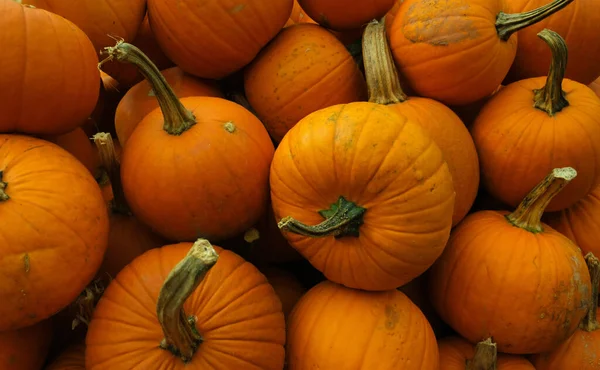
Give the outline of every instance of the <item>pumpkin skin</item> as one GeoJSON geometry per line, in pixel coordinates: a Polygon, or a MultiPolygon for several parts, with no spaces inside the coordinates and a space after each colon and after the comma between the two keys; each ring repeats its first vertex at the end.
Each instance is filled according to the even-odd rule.
{"type": "Polygon", "coordinates": [[[10,199],[0,202],[1,225],[0,238],[4,241],[0,250],[0,269],[3,273],[0,287],[0,331],[16,329],[36,323],[49,317],[73,301],[91,280],[98,269],[107,245],[108,229],[108,214],[100,189],[88,170],[70,154],[54,144],[38,139],[17,135],[0,135],[0,169],[3,173],[2,181],[8,184],[5,191],[10,199]]]}
{"type": "Polygon", "coordinates": [[[330,280],[349,287],[368,290],[388,290],[401,286],[425,271],[442,252],[449,235],[455,195],[450,173],[439,148],[420,126],[397,114],[393,109],[376,103],[358,102],[323,109],[307,116],[288,132],[277,149],[272,164],[270,178],[272,205],[281,229],[281,218],[290,216],[306,225],[316,225],[324,221],[318,211],[330,209],[340,196],[366,209],[357,236],[327,236],[314,238],[286,231],[284,235],[291,245],[330,280]]]}
{"type": "Polygon", "coordinates": [[[151,250],[142,255],[121,271],[105,291],[95,310],[86,339],[86,364],[87,370],[149,368],[168,370],[217,368],[228,369],[282,369],[284,361],[285,325],[280,301],[264,276],[251,264],[232,252],[215,247],[220,256],[218,262],[208,273],[184,305],[186,314],[197,316],[196,327],[204,340],[190,362],[186,364],[168,351],[160,349],[159,345],[164,336],[156,316],[157,298],[163,282],[171,270],[186,254],[191,247],[192,243],[182,243],[151,250]],[[145,355],[139,356],[137,351],[143,351],[145,355]]]}
{"type": "Polygon", "coordinates": [[[228,76],[251,62],[262,48],[280,31],[290,16],[294,0],[250,0],[241,4],[235,0],[192,2],[182,2],[178,0],[148,0],[148,11],[151,27],[158,43],[167,56],[184,71],[193,75],[204,78],[219,79],[228,76]]]}
{"type": "Polygon", "coordinates": [[[395,0],[373,0],[369,1],[355,0],[347,0],[343,1],[337,0],[298,0],[299,5],[305,10],[306,14],[324,27],[339,31],[349,30],[359,28],[373,19],[378,19],[385,15],[394,5],[395,0]]]}
{"type": "Polygon", "coordinates": [[[85,363],[85,343],[79,343],[69,347],[60,354],[45,370],[86,370],[85,363]]]}
{"type": "Polygon", "coordinates": [[[0,132],[19,132],[31,134],[45,134],[54,135],[66,133],[81,125],[94,110],[99,96],[100,76],[96,67],[98,61],[94,47],[85,34],[70,21],[41,9],[30,8],[12,0],[0,0],[0,23],[3,29],[11,29],[11,36],[0,39],[0,47],[3,51],[3,56],[0,61],[0,132]],[[54,32],[46,32],[50,28],[54,32]]]}
{"type": "Polygon", "coordinates": [[[596,95],[600,97],[600,77],[599,77],[588,86],[596,93],[596,95]]]}
{"type": "Polygon", "coordinates": [[[368,292],[349,289],[329,281],[323,281],[307,292],[296,305],[289,319],[286,351],[288,370],[329,369],[374,369],[433,370],[438,368],[438,351],[434,334],[429,324],[419,309],[401,292],[394,290],[379,292],[368,292]]]}
{"type": "MultiPolygon", "coordinates": [[[[475,349],[474,345],[459,337],[447,337],[438,341],[439,354],[440,358],[440,370],[465,370],[465,365],[466,361],[472,359],[475,354],[475,349]]],[[[529,361],[522,357],[518,356],[499,353],[497,359],[497,370],[537,370],[529,361]]]]}
{"type": "Polygon", "coordinates": [[[279,298],[282,304],[282,308],[285,318],[287,319],[293,308],[300,298],[306,293],[306,289],[304,287],[295,276],[286,270],[280,268],[269,266],[261,270],[279,298]]]}
{"type": "Polygon", "coordinates": [[[71,154],[83,164],[93,176],[97,175],[99,165],[97,152],[86,134],[82,128],[77,128],[70,132],[62,135],[42,137],[46,140],[56,144],[71,154]]]}
{"type": "Polygon", "coordinates": [[[34,325],[15,330],[0,332],[0,368],[4,369],[33,370],[40,370],[42,367],[49,349],[52,335],[52,326],[50,321],[46,320],[34,325]]]}
{"type": "Polygon", "coordinates": [[[309,23],[316,24],[316,22],[306,14],[298,2],[298,0],[294,0],[292,11],[292,12],[289,18],[291,20],[292,24],[303,23],[309,23]]]}
{"type": "Polygon", "coordinates": [[[275,141],[279,143],[289,129],[307,115],[320,109],[334,105],[366,100],[367,92],[364,77],[350,54],[339,40],[327,30],[317,25],[301,24],[288,27],[281,31],[269,45],[265,48],[245,71],[244,78],[244,89],[249,102],[275,141]]]}

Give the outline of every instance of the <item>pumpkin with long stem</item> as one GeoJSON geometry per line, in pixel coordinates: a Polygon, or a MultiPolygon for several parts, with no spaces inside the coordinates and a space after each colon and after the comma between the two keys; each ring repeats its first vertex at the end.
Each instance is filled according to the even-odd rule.
{"type": "Polygon", "coordinates": [[[529,12],[513,14],[506,14],[506,5],[504,0],[450,0],[432,3],[428,1],[418,0],[405,0],[400,4],[389,30],[389,35],[392,52],[403,76],[416,95],[431,98],[450,105],[463,105],[470,104],[489,96],[501,83],[510,69],[517,51],[517,31],[538,22],[565,7],[574,0],[555,0],[529,12]]]}
{"type": "Polygon", "coordinates": [[[527,354],[549,351],[571,336],[592,303],[590,299],[591,281],[584,259],[578,247],[567,238],[540,221],[547,204],[577,175],[574,169],[567,167],[552,170],[524,199],[514,212],[482,211],[470,214],[454,229],[444,253],[436,262],[430,271],[430,295],[435,308],[442,318],[463,337],[473,343],[492,337],[496,343],[500,352],[515,354],[527,354]]]}
{"type": "Polygon", "coordinates": [[[359,28],[373,19],[377,19],[383,16],[391,9],[396,0],[372,0],[368,1],[358,0],[347,0],[343,1],[335,0],[298,0],[299,5],[304,9],[307,15],[324,27],[339,31],[351,30],[359,28]]]}
{"type": "Polygon", "coordinates": [[[563,78],[567,61],[567,47],[563,38],[552,30],[544,30],[538,35],[552,50],[553,58],[548,77],[540,77],[519,81],[504,87],[487,102],[470,129],[479,155],[483,184],[489,193],[507,205],[514,207],[545,174],[556,167],[569,166],[575,168],[580,175],[552,200],[546,211],[557,211],[573,205],[600,184],[600,100],[590,88],[577,82],[563,78]]]}
{"type": "Polygon", "coordinates": [[[0,331],[0,368],[8,370],[10,369],[21,370],[40,370],[48,353],[52,337],[52,326],[50,321],[46,320],[34,325],[15,330],[5,331],[0,331]]]}
{"type": "Polygon", "coordinates": [[[150,84],[160,107],[149,113],[137,126],[128,140],[123,152],[121,164],[121,179],[126,199],[134,215],[158,233],[169,240],[182,241],[194,240],[200,236],[218,240],[234,236],[250,228],[264,212],[267,204],[269,167],[274,151],[274,147],[264,126],[251,112],[237,104],[221,98],[192,96],[179,100],[160,72],[144,54],[134,46],[120,41],[115,46],[105,49],[109,59],[135,64],[150,84]]]}
{"type": "Polygon", "coordinates": [[[86,336],[86,365],[88,370],[108,369],[121,370],[137,368],[200,369],[212,368],[227,369],[250,369],[281,370],[284,364],[285,323],[280,301],[264,276],[255,267],[232,252],[213,246],[206,240],[201,239],[193,243],[182,243],[148,251],[136,259],[122,271],[108,287],[96,308],[86,336]]]}
{"type": "Polygon", "coordinates": [[[528,360],[523,357],[514,355],[502,354],[498,353],[496,344],[489,338],[474,345],[459,337],[447,337],[438,341],[438,345],[440,358],[440,370],[537,370],[528,360]]]}
{"type": "Polygon", "coordinates": [[[476,197],[479,185],[479,166],[476,149],[470,134],[461,120],[454,112],[444,105],[432,99],[417,97],[409,97],[403,92],[393,59],[387,42],[385,22],[372,21],[365,29],[362,45],[365,70],[369,92],[369,101],[376,103],[387,105],[414,122],[422,126],[441,149],[452,175],[456,197],[453,215],[453,225],[457,224],[466,216],[476,197]]]}

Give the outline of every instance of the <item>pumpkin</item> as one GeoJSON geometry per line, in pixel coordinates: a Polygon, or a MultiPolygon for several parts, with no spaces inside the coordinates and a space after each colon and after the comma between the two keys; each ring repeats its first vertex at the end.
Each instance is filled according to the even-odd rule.
{"type": "Polygon", "coordinates": [[[332,34],[320,26],[311,24],[300,24],[285,28],[258,56],[252,64],[244,71],[244,89],[249,102],[275,141],[279,143],[289,129],[308,114],[328,106],[364,100],[368,97],[364,77],[348,51],[332,34]]]}
{"type": "Polygon", "coordinates": [[[272,204],[279,227],[292,246],[331,281],[353,288],[369,290],[387,290],[396,288],[408,282],[428,269],[442,252],[449,236],[455,198],[451,174],[439,148],[422,127],[384,105],[366,102],[357,102],[325,108],[308,115],[289,131],[278,147],[273,160],[270,179],[272,204]]]}
{"type": "Polygon", "coordinates": [[[490,338],[484,341],[479,342],[475,347],[464,339],[459,337],[447,337],[438,341],[439,354],[440,358],[440,370],[486,370],[490,369],[499,370],[537,370],[534,366],[523,357],[497,353],[497,348],[495,343],[490,338]]]}
{"type": "Polygon", "coordinates": [[[82,128],[77,128],[72,131],[62,135],[42,136],[42,138],[56,144],[71,154],[83,164],[93,176],[97,176],[98,172],[99,160],[97,152],[86,134],[82,128]]]}
{"type": "Polygon", "coordinates": [[[270,370],[282,370],[284,362],[285,323],[280,301],[264,276],[252,265],[234,253],[211,245],[207,240],[201,239],[193,243],[181,243],[147,251],[122,270],[108,287],[96,308],[86,336],[86,368],[90,370],[111,368],[116,370],[137,368],[202,369],[211,368],[234,369],[252,368],[270,370]]]}
{"type": "Polygon", "coordinates": [[[42,321],[58,311],[74,300],[91,280],[99,267],[107,245],[108,229],[108,215],[99,187],[87,169],[69,153],[54,144],[39,139],[18,135],[0,135],[0,220],[2,224],[0,239],[4,241],[0,246],[0,269],[2,273],[0,287],[0,331],[16,329],[42,321]]]}
{"type": "Polygon", "coordinates": [[[432,99],[417,97],[409,97],[403,92],[386,37],[386,29],[384,24],[374,20],[365,29],[362,43],[365,72],[369,89],[369,102],[384,104],[394,109],[409,120],[418,124],[423,127],[441,149],[453,179],[456,195],[452,221],[453,226],[458,224],[466,215],[474,202],[479,186],[479,164],[476,149],[470,134],[461,119],[448,107],[432,99]]]}
{"type": "Polygon", "coordinates": [[[438,369],[438,350],[434,334],[429,324],[419,309],[402,292],[395,290],[372,292],[349,289],[327,280],[315,286],[304,295],[293,309],[288,324],[286,353],[289,370],[320,369],[375,369],[434,370],[438,369]]]}
{"type": "Polygon", "coordinates": [[[256,223],[265,210],[269,193],[268,186],[269,167],[274,151],[274,147],[262,123],[251,113],[240,105],[221,98],[207,97],[190,97],[179,100],[160,72],[142,52],[131,44],[120,42],[114,47],[107,48],[107,53],[120,61],[135,63],[145,75],[156,96],[160,107],[149,113],[137,126],[124,147],[121,164],[121,178],[126,199],[134,215],[160,235],[170,240],[180,241],[193,240],[199,236],[217,240],[222,240],[243,232],[256,223]]]}
{"type": "Polygon", "coordinates": [[[588,86],[597,94],[600,98],[600,77],[599,77],[588,86]]]}
{"type": "Polygon", "coordinates": [[[436,336],[437,337],[444,337],[447,333],[451,333],[451,329],[442,321],[432,304],[428,292],[428,273],[426,272],[399,288],[398,289],[408,297],[421,311],[425,316],[436,336]]]}
{"type": "Polygon", "coordinates": [[[148,13],[151,27],[158,43],[167,56],[185,72],[204,78],[219,79],[227,76],[241,69],[252,61],[263,47],[280,31],[290,16],[293,6],[293,0],[250,0],[243,3],[232,1],[184,2],[177,0],[148,0],[148,13]]]}
{"type": "Polygon", "coordinates": [[[35,325],[26,327],[16,330],[4,331],[0,332],[0,368],[8,370],[10,369],[27,370],[38,370],[42,368],[49,349],[52,335],[52,326],[50,321],[43,321],[35,325]]]}
{"type": "Polygon", "coordinates": [[[467,105],[489,96],[501,83],[512,65],[517,49],[517,37],[516,32],[545,18],[568,5],[574,0],[555,0],[548,4],[527,13],[505,14],[505,0],[446,0],[432,4],[430,0],[404,0],[400,6],[389,29],[389,36],[392,52],[401,73],[416,95],[434,99],[446,104],[455,105],[467,105]]]}
{"type": "Polygon", "coordinates": [[[537,370],[559,370],[566,369],[589,370],[595,370],[600,369],[600,363],[598,359],[600,352],[600,326],[597,320],[598,306],[598,288],[600,284],[600,262],[591,252],[585,257],[592,281],[591,288],[591,303],[587,314],[581,323],[579,329],[568,339],[550,352],[534,355],[531,359],[537,370]]]}
{"type": "Polygon", "coordinates": [[[382,17],[391,9],[396,0],[373,0],[369,1],[355,0],[348,0],[344,1],[334,0],[298,0],[299,5],[304,9],[307,15],[324,27],[339,31],[348,30],[359,28],[373,19],[382,17]]]}
{"type": "Polygon", "coordinates": [[[72,345],[63,351],[45,370],[86,370],[85,363],[85,343],[78,343],[73,345],[72,345]]]}
{"type": "Polygon", "coordinates": [[[282,310],[285,318],[287,318],[295,305],[302,296],[306,293],[306,289],[304,287],[293,274],[281,268],[269,266],[262,269],[261,270],[279,298],[282,304],[282,310]]]}
{"type": "Polygon", "coordinates": [[[386,27],[386,31],[389,33],[390,28],[393,23],[393,21],[397,14],[400,8],[404,1],[405,0],[395,0],[394,4],[391,9],[387,12],[383,20],[383,24],[384,23],[386,27]]]}
{"type": "Polygon", "coordinates": [[[514,212],[482,211],[470,214],[454,229],[444,252],[430,270],[430,295],[433,305],[442,318],[463,337],[473,343],[492,337],[497,344],[498,351],[511,354],[525,354],[549,351],[571,336],[590,306],[590,276],[579,248],[564,236],[540,221],[545,208],[552,198],[576,176],[576,171],[568,167],[554,170],[533,189],[514,212]]]}
{"type": "Polygon", "coordinates": [[[298,0],[294,0],[291,14],[289,18],[292,23],[292,24],[303,23],[310,23],[315,24],[316,22],[306,14],[298,2],[298,0]]]}
{"type": "MultiPolygon", "coordinates": [[[[517,54],[507,78],[509,82],[546,75],[550,63],[550,51],[539,43],[536,35],[546,27],[560,34],[566,41],[569,48],[569,64],[566,69],[565,77],[587,85],[600,75],[600,44],[595,40],[600,31],[600,13],[597,8],[598,4],[595,0],[577,0],[560,12],[538,23],[519,32],[517,54]]],[[[524,12],[532,10],[545,4],[547,0],[513,0],[505,2],[510,12],[524,12]]]]}
{"type": "Polygon", "coordinates": [[[22,5],[12,0],[0,0],[0,23],[5,30],[11,30],[11,36],[0,39],[0,45],[3,55],[0,61],[0,132],[20,132],[24,133],[54,135],[66,133],[81,125],[94,110],[99,96],[100,79],[96,66],[98,61],[93,45],[82,31],[68,20],[44,10],[22,5]]]}
{"type": "MultiPolygon", "coordinates": [[[[117,106],[114,118],[115,129],[121,145],[125,145],[138,123],[149,113],[160,106],[148,81],[145,80],[140,82],[128,90],[117,106]]],[[[203,81],[197,78],[187,74],[177,67],[172,67],[161,72],[169,85],[171,86],[177,97],[181,98],[193,96],[202,96],[223,97],[218,87],[214,84],[208,81],[203,81]]]]}
{"type": "Polygon", "coordinates": [[[553,54],[552,64],[547,78],[541,77],[519,81],[505,87],[486,103],[473,125],[471,131],[479,156],[483,184],[490,194],[513,208],[541,178],[555,167],[568,166],[574,167],[579,175],[568,187],[554,198],[546,211],[556,211],[569,207],[589,193],[600,183],[600,99],[585,85],[563,78],[567,57],[567,49],[564,39],[554,31],[544,30],[538,35],[551,47],[553,54]]]}

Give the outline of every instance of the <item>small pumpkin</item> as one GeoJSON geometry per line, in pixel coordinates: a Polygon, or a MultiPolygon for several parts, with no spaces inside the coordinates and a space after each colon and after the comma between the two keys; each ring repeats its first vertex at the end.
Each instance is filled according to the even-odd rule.
{"type": "Polygon", "coordinates": [[[306,292],[305,288],[293,274],[284,269],[271,266],[260,269],[265,276],[279,298],[282,304],[282,310],[285,318],[287,319],[293,308],[298,301],[306,292]]]}
{"type": "Polygon", "coordinates": [[[292,11],[290,17],[292,24],[303,23],[309,23],[316,24],[316,22],[306,14],[298,2],[298,0],[294,0],[292,11]]]}
{"type": "Polygon", "coordinates": [[[193,243],[183,243],[151,250],[137,258],[120,273],[107,288],[96,308],[86,338],[86,366],[88,370],[107,369],[121,370],[137,368],[202,369],[210,368],[235,369],[252,368],[270,370],[282,370],[284,363],[285,322],[280,301],[264,276],[255,267],[232,252],[214,246],[202,239],[193,243]]]}
{"type": "Polygon", "coordinates": [[[299,121],[310,113],[329,106],[367,99],[367,91],[364,77],[350,54],[341,42],[325,29],[317,25],[309,24],[300,24],[285,28],[275,38],[257,57],[244,73],[244,89],[249,102],[275,141],[280,142],[284,135],[299,121]]]}
{"type": "Polygon", "coordinates": [[[292,311],[288,324],[286,353],[289,370],[327,369],[374,369],[437,370],[439,365],[437,344],[431,327],[419,309],[402,292],[395,290],[372,292],[350,289],[329,281],[324,281],[315,286],[302,297],[292,311]]]}
{"type": "Polygon", "coordinates": [[[73,301],[91,280],[99,267],[106,249],[108,234],[108,214],[101,192],[95,180],[86,168],[70,154],[56,145],[40,139],[18,135],[0,135],[0,238],[3,242],[0,246],[0,270],[2,274],[0,280],[0,331],[12,330],[31,325],[46,319],[73,301]]]}
{"type": "Polygon", "coordinates": [[[564,77],[568,51],[564,39],[554,31],[544,30],[538,35],[552,49],[553,57],[548,77],[540,77],[519,81],[505,87],[486,103],[470,130],[478,152],[481,165],[482,182],[489,193],[507,205],[514,207],[546,173],[557,167],[570,166],[576,169],[579,175],[568,187],[554,198],[546,211],[557,211],[571,206],[588,194],[600,183],[600,100],[589,87],[564,77]]]}
{"type": "Polygon", "coordinates": [[[490,338],[480,342],[475,346],[460,337],[447,337],[438,341],[438,345],[440,358],[440,370],[523,370],[537,370],[526,358],[518,356],[498,353],[496,344],[490,338]]]}
{"type": "Polygon", "coordinates": [[[378,19],[385,15],[394,5],[395,0],[373,0],[369,1],[355,0],[348,0],[344,1],[334,0],[298,0],[299,5],[304,9],[307,15],[324,27],[339,31],[349,30],[359,28],[373,19],[378,19]]]}
{"type": "Polygon", "coordinates": [[[86,370],[85,363],[85,343],[77,343],[69,347],[62,352],[60,354],[50,365],[45,368],[45,370],[86,370]]]}
{"type": "Polygon", "coordinates": [[[25,327],[17,330],[3,331],[0,332],[0,368],[8,370],[10,369],[27,370],[40,370],[42,367],[49,349],[52,335],[52,327],[51,322],[46,320],[32,326],[25,327]]]}
{"type": "Polygon", "coordinates": [[[433,4],[428,0],[405,0],[400,4],[389,31],[389,35],[392,52],[403,76],[416,95],[434,99],[449,105],[467,105],[487,97],[500,85],[511,67],[517,51],[517,32],[547,17],[568,5],[574,0],[555,0],[528,13],[506,14],[505,0],[447,0],[433,4]]]}
{"type": "Polygon", "coordinates": [[[443,253],[430,270],[430,295],[435,308],[442,318],[463,337],[473,343],[492,337],[497,344],[498,351],[511,354],[525,354],[549,351],[571,336],[590,306],[590,276],[579,248],[564,236],[540,221],[545,208],[552,198],[576,176],[576,171],[568,167],[554,170],[533,189],[514,212],[482,211],[470,214],[454,229],[447,246],[443,253]]]}
{"type": "Polygon", "coordinates": [[[97,152],[83,129],[78,127],[72,131],[62,135],[44,136],[41,138],[56,144],[71,154],[83,164],[93,176],[97,176],[98,172],[99,160],[97,152]]]}

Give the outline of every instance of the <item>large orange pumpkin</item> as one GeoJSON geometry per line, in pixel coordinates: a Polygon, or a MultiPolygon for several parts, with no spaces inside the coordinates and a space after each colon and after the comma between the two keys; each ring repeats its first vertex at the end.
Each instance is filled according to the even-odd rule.
{"type": "Polygon", "coordinates": [[[324,281],[311,289],[303,296],[294,308],[289,319],[287,335],[286,356],[289,370],[329,369],[391,369],[414,370],[438,370],[438,350],[434,334],[429,324],[419,309],[402,292],[395,290],[379,292],[368,292],[346,288],[329,281],[324,281]]]}
{"type": "Polygon", "coordinates": [[[199,240],[195,243],[182,243],[148,251],[122,270],[109,286],[97,306],[86,336],[86,366],[88,370],[110,369],[121,370],[140,368],[193,370],[211,368],[281,370],[284,364],[285,323],[280,301],[266,279],[255,267],[232,252],[211,246],[206,240],[199,240]]]}
{"type": "Polygon", "coordinates": [[[0,135],[0,237],[0,272],[0,331],[15,329],[34,324],[49,317],[70,303],[92,279],[101,263],[107,244],[108,230],[108,220],[107,209],[96,181],[85,167],[70,154],[54,144],[39,139],[17,135],[0,135]]]}
{"type": "Polygon", "coordinates": [[[46,320],[35,325],[22,328],[17,330],[5,331],[0,331],[0,368],[4,370],[40,370],[42,367],[49,349],[52,336],[52,326],[50,321],[46,320]]]}
{"type": "Polygon", "coordinates": [[[353,58],[340,41],[332,34],[320,26],[311,24],[301,24],[285,28],[258,56],[252,64],[245,70],[244,87],[249,102],[275,141],[279,142],[292,126],[310,113],[329,106],[363,100],[367,99],[367,91],[364,78],[353,58]]]}
{"type": "Polygon", "coordinates": [[[492,337],[496,343],[500,352],[515,354],[525,354],[549,351],[571,336],[590,306],[591,284],[585,261],[578,247],[567,238],[540,221],[546,205],[577,173],[571,168],[554,169],[544,180],[529,193],[514,212],[482,211],[471,214],[454,229],[444,253],[435,263],[430,272],[430,289],[432,301],[440,316],[462,336],[473,343],[492,337]]]}
{"type": "Polygon", "coordinates": [[[83,32],[68,20],[44,10],[24,6],[13,0],[0,0],[0,21],[5,37],[0,38],[0,47],[2,54],[0,61],[0,126],[0,132],[22,132],[32,134],[61,134],[69,132],[83,123],[96,107],[100,89],[100,76],[96,68],[98,59],[93,45],[83,32]]]}
{"type": "Polygon", "coordinates": [[[159,44],[168,57],[185,71],[198,77],[220,79],[240,69],[252,61],[263,47],[279,32],[289,18],[293,5],[293,0],[249,0],[242,3],[232,0],[212,1],[148,0],[148,13],[151,27],[159,44]]]}
{"type": "Polygon", "coordinates": [[[516,32],[550,15],[568,5],[572,0],[556,0],[529,13],[506,14],[505,0],[446,0],[432,2],[428,0],[404,0],[400,5],[389,29],[392,52],[402,74],[416,95],[434,99],[446,104],[457,105],[464,105],[475,102],[488,96],[500,85],[512,65],[517,49],[517,37],[516,32]]]}
{"type": "Polygon", "coordinates": [[[385,106],[364,101],[322,109],[307,116],[288,132],[276,150],[271,169],[271,188],[272,204],[279,226],[292,246],[296,249],[330,280],[349,287],[370,290],[388,290],[401,286],[425,271],[443,251],[451,229],[454,194],[451,174],[439,148],[422,127],[385,106]]]}
{"type": "Polygon", "coordinates": [[[553,54],[552,64],[548,76],[523,80],[504,87],[487,102],[470,129],[479,155],[483,184],[491,195],[513,208],[543,176],[556,167],[569,166],[575,168],[579,175],[567,188],[554,198],[547,211],[556,211],[569,207],[585,196],[600,184],[600,100],[589,87],[563,77],[567,59],[567,47],[561,36],[551,30],[544,30],[538,35],[551,47],[553,54]]]}
{"type": "Polygon", "coordinates": [[[62,352],[60,354],[45,370],[86,370],[85,361],[85,343],[78,343],[69,347],[62,352]]]}
{"type": "Polygon", "coordinates": [[[337,31],[350,30],[359,28],[373,19],[378,19],[385,15],[394,5],[395,0],[371,0],[367,1],[361,0],[347,0],[343,1],[337,0],[298,0],[299,5],[304,9],[307,15],[323,26],[337,31]]]}
{"type": "Polygon", "coordinates": [[[439,354],[440,358],[440,370],[537,370],[529,361],[522,357],[513,355],[502,354],[498,354],[496,344],[490,339],[480,342],[475,346],[460,337],[447,337],[438,341],[439,354]]]}
{"type": "Polygon", "coordinates": [[[373,21],[365,29],[362,43],[365,72],[369,89],[369,102],[384,104],[394,109],[409,120],[421,125],[433,139],[440,148],[452,175],[456,196],[452,222],[453,226],[458,224],[467,214],[473,204],[479,188],[479,163],[474,143],[468,130],[458,116],[446,106],[432,99],[417,97],[408,97],[402,90],[395,65],[389,49],[384,23],[373,21]]]}

